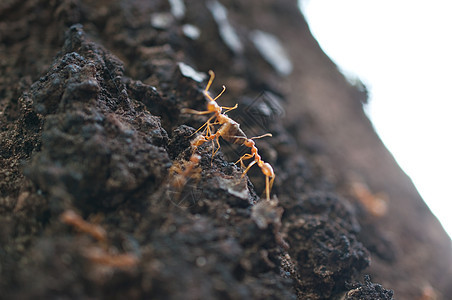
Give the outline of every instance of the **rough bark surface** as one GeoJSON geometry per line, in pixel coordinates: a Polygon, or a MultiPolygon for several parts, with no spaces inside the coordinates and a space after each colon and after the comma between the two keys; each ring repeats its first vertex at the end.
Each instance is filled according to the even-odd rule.
{"type": "Polygon", "coordinates": [[[376,136],[361,109],[366,94],[348,83],[318,47],[294,1],[185,1],[185,11],[177,11],[179,1],[163,1],[13,0],[0,3],[0,299],[217,299],[393,299],[393,290],[397,299],[451,299],[451,246],[447,236],[376,136]],[[192,151],[190,141],[208,117],[181,113],[182,108],[205,110],[204,85],[187,65],[204,72],[213,69],[218,76],[211,90],[218,91],[221,83],[229,88],[219,101],[224,106],[240,105],[228,115],[238,121],[249,137],[271,132],[273,137],[255,141],[263,158],[274,166],[276,177],[272,202],[261,200],[265,179],[256,166],[243,178],[241,168],[234,163],[246,149],[222,142],[220,151],[213,156],[210,142],[196,149],[201,158],[195,166],[189,161],[192,151]],[[290,60],[274,62],[264,55],[264,44],[255,41],[264,31],[278,37],[290,60]],[[188,23],[200,29],[200,37],[190,34],[188,23]],[[71,224],[68,212],[80,218],[71,224]]]}

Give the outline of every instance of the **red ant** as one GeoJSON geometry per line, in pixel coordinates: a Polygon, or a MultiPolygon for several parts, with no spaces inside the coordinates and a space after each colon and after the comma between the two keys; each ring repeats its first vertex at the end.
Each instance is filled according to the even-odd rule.
{"type": "Polygon", "coordinates": [[[171,189],[167,191],[172,193],[171,202],[178,207],[182,207],[184,199],[180,200],[183,191],[186,185],[190,179],[195,181],[199,181],[201,174],[201,170],[198,166],[201,159],[201,156],[195,153],[194,152],[191,156],[189,161],[181,160],[174,162],[169,171],[169,177],[170,179],[169,184],[171,189]]]}
{"type": "Polygon", "coordinates": [[[227,87],[223,86],[223,91],[214,98],[211,97],[208,92],[215,76],[214,72],[209,70],[210,79],[203,93],[208,98],[207,111],[198,111],[190,109],[183,109],[182,113],[189,113],[201,115],[214,113],[195,133],[205,127],[202,134],[196,137],[191,143],[192,147],[196,150],[201,145],[210,140],[213,142],[215,140],[218,147],[216,151],[214,146],[211,159],[220,148],[219,139],[220,136],[228,142],[235,144],[243,145],[251,149],[251,153],[243,155],[236,163],[240,162],[242,167],[245,167],[243,161],[249,159],[255,158],[245,169],[242,177],[246,174],[253,165],[257,164],[260,168],[262,172],[266,177],[266,186],[265,190],[266,194],[266,199],[270,201],[270,193],[275,177],[273,169],[271,165],[263,161],[258,153],[258,150],[253,139],[255,139],[267,136],[271,136],[271,134],[267,134],[253,138],[248,138],[240,128],[240,124],[228,117],[225,113],[237,108],[237,104],[232,107],[221,107],[216,101],[225,91],[227,87]],[[214,125],[221,125],[219,129],[214,133],[214,125]],[[224,113],[221,110],[226,109],[224,113]]]}

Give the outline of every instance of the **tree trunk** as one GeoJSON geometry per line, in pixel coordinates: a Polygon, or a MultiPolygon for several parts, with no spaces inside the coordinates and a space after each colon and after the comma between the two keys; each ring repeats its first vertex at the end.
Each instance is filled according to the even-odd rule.
{"type": "Polygon", "coordinates": [[[0,3],[0,127],[0,299],[74,298],[137,299],[393,299],[420,299],[452,299],[451,241],[383,145],[361,109],[367,98],[364,88],[351,85],[319,48],[297,7],[296,0],[270,1],[158,1],[13,0],[0,3]],[[227,113],[229,126],[235,121],[242,126],[222,136],[218,145],[210,134],[221,134],[218,117],[196,132],[211,116],[194,114],[192,110],[206,111],[205,89],[210,68],[217,74],[209,92],[217,96],[223,83],[228,90],[218,100],[220,106],[239,107],[227,113]],[[255,159],[259,162],[245,174],[237,160],[251,150],[243,145],[243,140],[270,133],[274,136],[255,140],[260,157],[244,161],[246,166],[255,159]],[[266,177],[261,162],[272,164],[276,177],[270,199],[265,199],[266,177]],[[202,135],[213,140],[198,146],[191,141],[202,135]]]}

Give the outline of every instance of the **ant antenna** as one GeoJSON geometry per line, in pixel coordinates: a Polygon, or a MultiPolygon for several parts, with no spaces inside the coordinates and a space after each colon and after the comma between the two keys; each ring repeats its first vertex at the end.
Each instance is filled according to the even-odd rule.
{"type": "Polygon", "coordinates": [[[222,113],[224,114],[237,108],[238,106],[238,104],[236,104],[232,107],[222,107],[222,109],[227,109],[222,113]]]}
{"type": "Polygon", "coordinates": [[[220,94],[216,96],[213,100],[214,101],[215,101],[225,92],[226,88],[223,84],[222,88],[223,88],[220,94]]]}
{"type": "Polygon", "coordinates": [[[268,133],[264,134],[260,136],[249,138],[252,140],[258,139],[266,137],[272,137],[272,134],[271,133],[268,133]]]}
{"type": "Polygon", "coordinates": [[[211,97],[208,92],[212,84],[215,77],[215,75],[213,71],[211,70],[209,70],[210,78],[206,87],[204,91],[204,93],[211,101],[215,101],[225,92],[226,88],[223,84],[222,89],[222,90],[220,94],[219,94],[214,98],[211,97]]]}

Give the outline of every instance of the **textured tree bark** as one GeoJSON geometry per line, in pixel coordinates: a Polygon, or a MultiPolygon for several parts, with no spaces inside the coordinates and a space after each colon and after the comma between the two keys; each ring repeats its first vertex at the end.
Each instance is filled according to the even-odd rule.
{"type": "Polygon", "coordinates": [[[392,299],[392,289],[397,299],[451,299],[451,241],[376,135],[361,108],[367,97],[363,90],[349,83],[319,48],[294,1],[175,1],[73,1],[11,1],[0,3],[0,142],[0,295],[7,299],[70,298],[147,299],[244,299],[392,299]],[[240,105],[228,114],[250,138],[271,132],[274,137],[255,140],[264,161],[271,163],[277,175],[270,202],[259,196],[265,188],[265,177],[256,165],[244,176],[241,167],[233,163],[248,150],[222,141],[218,154],[209,142],[194,150],[190,142],[209,116],[185,114],[183,108],[205,111],[204,89],[209,68],[216,72],[212,93],[225,84],[228,91],[217,101],[223,106],[240,105]],[[200,160],[191,160],[195,151],[200,160]]]}

